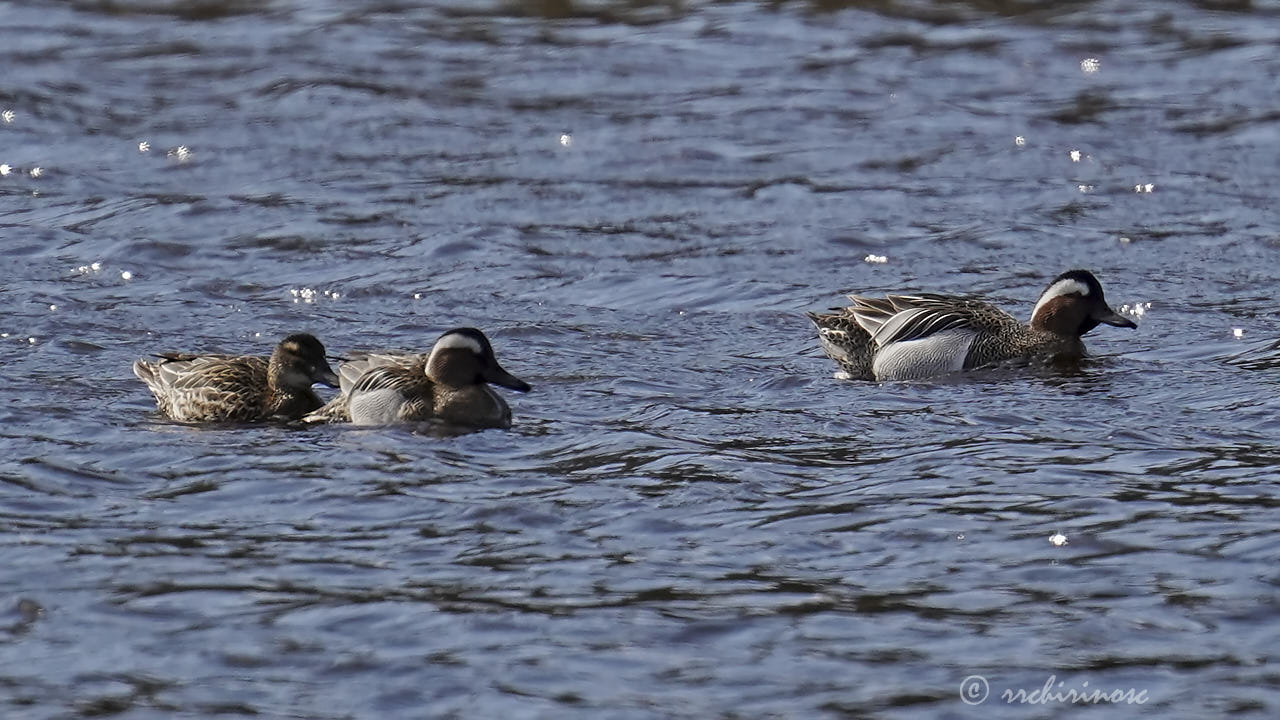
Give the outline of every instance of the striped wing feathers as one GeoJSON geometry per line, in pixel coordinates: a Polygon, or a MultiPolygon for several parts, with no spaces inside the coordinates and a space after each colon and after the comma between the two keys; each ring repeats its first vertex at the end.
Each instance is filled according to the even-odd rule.
{"type": "Polygon", "coordinates": [[[849,296],[854,303],[848,310],[860,326],[868,332],[876,346],[883,347],[891,343],[921,340],[952,329],[965,329],[981,332],[992,331],[1009,323],[1019,324],[1015,318],[983,302],[961,297],[928,293],[915,295],[890,295],[884,298],[872,298],[861,296],[849,296]]]}

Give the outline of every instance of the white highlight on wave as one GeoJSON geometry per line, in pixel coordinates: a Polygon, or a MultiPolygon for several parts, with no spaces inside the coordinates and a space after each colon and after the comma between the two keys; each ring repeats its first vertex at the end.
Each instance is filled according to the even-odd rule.
{"type": "Polygon", "coordinates": [[[291,288],[289,292],[293,299],[293,303],[313,304],[322,297],[334,300],[340,299],[342,295],[339,291],[327,290],[320,291],[313,288],[305,287],[301,288],[291,288]]]}
{"type": "Polygon", "coordinates": [[[1119,314],[1130,315],[1140,318],[1152,307],[1152,302],[1137,302],[1137,303],[1121,305],[1118,309],[1119,314]]]}

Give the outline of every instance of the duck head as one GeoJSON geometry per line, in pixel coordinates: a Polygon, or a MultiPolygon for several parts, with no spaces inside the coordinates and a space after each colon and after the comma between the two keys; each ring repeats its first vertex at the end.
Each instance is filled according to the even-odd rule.
{"type": "Polygon", "coordinates": [[[288,336],[277,345],[271,357],[271,365],[287,387],[298,390],[306,389],[317,383],[321,383],[330,387],[339,387],[339,379],[328,363],[323,345],[313,335],[302,333],[288,336]]]}
{"type": "Polygon", "coordinates": [[[527,392],[531,389],[530,385],[510,374],[499,365],[489,341],[480,330],[473,328],[455,328],[444,333],[434,345],[427,362],[426,373],[433,382],[455,387],[490,383],[521,392],[527,392]]]}
{"type": "Polygon", "coordinates": [[[1134,321],[1117,313],[1107,304],[1101,284],[1089,271],[1076,269],[1064,272],[1052,281],[1040,296],[1033,311],[1030,324],[1033,329],[1071,337],[1082,336],[1101,324],[1133,329],[1137,327],[1134,321]]]}

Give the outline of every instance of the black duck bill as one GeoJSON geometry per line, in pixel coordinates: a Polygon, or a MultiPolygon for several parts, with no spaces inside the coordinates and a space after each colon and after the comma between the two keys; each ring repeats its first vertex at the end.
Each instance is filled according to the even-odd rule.
{"type": "Polygon", "coordinates": [[[521,392],[530,392],[531,386],[508,372],[495,362],[489,364],[482,370],[481,375],[486,382],[490,383],[521,392]]]}

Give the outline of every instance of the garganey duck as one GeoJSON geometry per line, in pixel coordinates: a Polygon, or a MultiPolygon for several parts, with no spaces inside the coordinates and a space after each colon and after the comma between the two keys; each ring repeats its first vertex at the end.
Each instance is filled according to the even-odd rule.
{"type": "Polygon", "coordinates": [[[504,399],[489,387],[490,383],[526,393],[531,387],[508,372],[499,365],[489,341],[481,331],[473,328],[458,328],[447,331],[437,340],[429,354],[371,353],[351,358],[340,365],[341,393],[321,409],[303,418],[308,422],[351,422],[361,425],[378,425],[398,422],[436,420],[449,424],[483,428],[508,428],[511,424],[511,411],[504,399]]]}
{"type": "Polygon", "coordinates": [[[873,298],[851,294],[852,305],[826,314],[810,313],[824,351],[850,378],[874,380],[910,380],[1016,360],[1039,358],[1054,361],[1078,360],[1086,354],[1081,337],[1101,323],[1119,327],[1136,328],[1136,323],[1109,308],[1098,280],[1087,270],[1071,270],[1056,277],[1041,294],[1026,326],[1004,311],[982,301],[956,296],[927,293],[873,298]]]}
{"type": "Polygon", "coordinates": [[[322,403],[311,388],[317,382],[337,388],[339,380],[326,361],[324,346],[310,334],[295,334],[282,339],[270,357],[208,354],[166,353],[157,355],[159,360],[138,359],[133,365],[133,371],[149,388],[163,414],[179,422],[255,422],[275,418],[296,419],[321,407],[322,403]]]}

